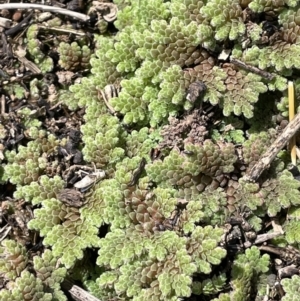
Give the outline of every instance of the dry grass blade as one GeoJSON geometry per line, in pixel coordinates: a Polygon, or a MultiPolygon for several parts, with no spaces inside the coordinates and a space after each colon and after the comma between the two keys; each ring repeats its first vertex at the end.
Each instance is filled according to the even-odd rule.
{"type": "MultiPolygon", "coordinates": [[[[288,91],[289,109],[289,121],[291,122],[293,119],[295,115],[295,100],[294,89],[294,85],[292,81],[289,81],[288,84],[288,91]]],[[[290,141],[290,147],[291,157],[291,161],[293,165],[296,165],[296,138],[297,137],[293,136],[290,141]]]]}

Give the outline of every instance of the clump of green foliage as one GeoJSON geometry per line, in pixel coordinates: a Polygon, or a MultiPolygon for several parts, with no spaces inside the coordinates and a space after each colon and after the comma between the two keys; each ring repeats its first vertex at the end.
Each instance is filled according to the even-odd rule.
{"type": "MultiPolygon", "coordinates": [[[[262,230],[264,217],[270,218],[287,211],[294,213],[289,220],[285,214],[281,220],[286,233],[281,240],[299,247],[297,210],[300,198],[299,183],[286,168],[286,161],[278,158],[256,183],[248,183],[242,180],[243,175],[254,165],[276,137],[274,115],[279,111],[286,113],[286,78],[299,68],[298,17],[300,9],[295,1],[235,0],[200,1],[196,0],[127,0],[115,0],[115,4],[119,7],[118,17],[114,24],[118,31],[115,35],[101,34],[95,36],[95,54],[80,42],[69,44],[61,43],[57,50],[60,55],[59,65],[63,68],[73,70],[90,67],[91,73],[66,90],[59,90],[59,99],[71,112],[84,108],[83,124],[81,124],[82,142],[79,146],[85,162],[105,171],[106,178],[94,184],[84,195],[84,202],[80,208],[63,203],[58,193],[68,185],[64,177],[49,173],[59,164],[53,159],[67,142],[44,130],[41,122],[26,109],[17,110],[26,131],[28,143],[4,152],[0,182],[8,181],[16,186],[15,198],[22,199],[34,206],[34,216],[27,227],[40,233],[44,246],[52,248],[34,259],[33,270],[27,269],[29,262],[24,247],[10,240],[2,241],[0,260],[0,276],[15,285],[0,292],[0,299],[13,296],[13,300],[19,300],[26,289],[30,290],[30,300],[67,300],[59,286],[65,276],[75,274],[88,290],[103,301],[116,298],[124,300],[167,300],[178,301],[195,294],[211,300],[250,301],[269,270],[269,256],[252,247],[234,256],[230,274],[223,263],[227,256],[225,223],[232,214],[238,214],[246,206],[251,212],[246,221],[257,231],[262,230]],[[185,139],[183,145],[162,148],[157,156],[153,155],[167,139],[161,135],[164,126],[169,125],[171,117],[188,121],[190,112],[203,106],[203,119],[206,115],[205,105],[219,112],[218,120],[208,119],[209,130],[202,142],[195,143],[193,139],[185,139]],[[259,17],[249,23],[245,17],[249,8],[255,14],[271,11],[280,25],[278,39],[272,42],[264,31],[259,17]],[[216,58],[228,45],[232,45],[232,57],[276,75],[271,80],[216,58]],[[205,83],[206,92],[194,102],[187,97],[188,87],[195,82],[205,83]],[[85,257],[88,249],[97,250],[96,269],[79,268],[90,258],[85,257]],[[109,84],[119,88],[120,92],[105,100],[101,92],[109,84]],[[107,227],[105,235],[100,238],[99,231],[107,227]],[[60,269],[53,269],[59,259],[60,269]],[[276,93],[283,98],[274,100],[276,93]]],[[[32,25],[27,29],[28,51],[44,73],[52,69],[51,61],[40,49],[37,26],[32,25]]],[[[283,281],[286,301],[292,297],[299,278],[283,281]]],[[[16,85],[9,88],[21,98],[23,91],[16,85]]],[[[32,92],[37,84],[32,82],[32,92]]]]}
{"type": "Polygon", "coordinates": [[[53,255],[52,251],[46,249],[42,255],[43,256],[33,256],[33,269],[28,269],[29,258],[25,247],[15,241],[6,239],[2,241],[0,249],[1,253],[0,264],[0,274],[4,281],[9,283],[6,289],[1,289],[0,294],[0,300],[14,300],[18,301],[27,300],[36,300],[51,301],[57,300],[66,301],[67,299],[61,289],[60,284],[66,276],[67,270],[64,266],[59,264],[59,258],[53,255]]]}

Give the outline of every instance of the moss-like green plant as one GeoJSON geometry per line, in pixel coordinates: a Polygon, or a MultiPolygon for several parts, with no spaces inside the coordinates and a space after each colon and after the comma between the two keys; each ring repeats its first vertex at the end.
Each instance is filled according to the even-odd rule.
{"type": "MultiPolygon", "coordinates": [[[[286,168],[289,159],[283,151],[255,183],[245,182],[242,178],[261,157],[278,135],[277,124],[287,112],[286,91],[287,78],[298,77],[300,47],[299,10],[298,0],[214,0],[210,1],[188,0],[115,0],[119,13],[114,25],[116,32],[95,33],[94,40],[88,47],[83,39],[77,39],[71,44],[55,41],[54,51],[59,55],[59,66],[67,70],[91,69],[89,73],[67,89],[65,83],[58,87],[54,99],[71,116],[83,115],[77,126],[82,136],[79,147],[84,159],[82,163],[105,171],[105,178],[82,192],[82,203],[76,207],[60,198],[61,190],[74,184],[63,176],[71,163],[61,156],[58,148],[66,146],[66,140],[59,137],[64,132],[60,127],[45,129],[50,113],[40,114],[32,111],[30,106],[0,116],[0,185],[9,181],[14,190],[13,197],[25,201],[34,212],[28,228],[43,237],[43,245],[52,249],[33,259],[29,258],[24,247],[11,240],[4,240],[1,245],[0,276],[12,284],[1,291],[0,299],[12,297],[19,301],[26,288],[30,300],[66,300],[59,287],[67,272],[101,300],[179,300],[190,297],[193,292],[206,299],[228,301],[248,301],[257,292],[261,295],[266,292],[266,277],[268,272],[269,256],[261,254],[256,246],[242,251],[235,257],[230,274],[222,262],[228,259],[224,223],[232,216],[245,220],[254,231],[263,231],[266,218],[278,216],[285,233],[277,242],[299,246],[299,183],[286,168]],[[25,139],[15,146],[11,137],[14,133],[11,129],[14,124],[23,131],[25,139]],[[274,17],[271,30],[265,30],[268,23],[261,19],[266,15],[274,17]],[[107,85],[114,86],[116,91],[110,98],[103,93],[107,85]],[[231,58],[239,59],[245,63],[245,68],[235,65],[231,58]],[[99,252],[96,263],[87,255],[91,252],[99,252]],[[250,67],[258,67],[272,75],[273,79],[256,70],[250,67]],[[193,102],[190,97],[190,92],[200,96],[193,102]],[[54,268],[58,261],[66,267],[54,268]],[[222,59],[228,49],[231,57],[222,59]],[[190,91],[196,87],[202,87],[203,91],[190,91]],[[179,142],[171,137],[180,137],[179,142]]],[[[28,59],[32,59],[44,73],[53,69],[53,61],[43,52],[38,25],[30,25],[26,34],[28,59]]],[[[3,89],[15,99],[25,98],[28,92],[32,104],[41,97],[46,86],[44,81],[36,79],[29,81],[27,91],[14,81],[3,89]]],[[[298,280],[294,278],[283,284],[287,300],[292,297],[298,280]]],[[[57,28],[63,24],[55,17],[48,24],[57,28]]],[[[296,95],[300,85],[296,80],[296,95]]],[[[54,108],[54,119],[58,116],[54,108]]]]}
{"type": "Polygon", "coordinates": [[[291,301],[296,299],[297,293],[296,293],[299,289],[300,281],[300,277],[297,275],[293,275],[291,279],[288,278],[282,279],[281,283],[283,288],[286,293],[284,297],[281,299],[284,301],[291,301]]]}
{"type": "Polygon", "coordinates": [[[77,70],[81,68],[85,69],[86,68],[87,68],[89,63],[91,52],[91,51],[88,46],[84,45],[83,47],[80,47],[77,42],[74,42],[69,45],[68,43],[62,42],[61,42],[58,48],[58,52],[60,55],[59,65],[66,70],[77,70]]]}
{"type": "Polygon", "coordinates": [[[53,61],[51,57],[47,56],[42,52],[41,47],[41,42],[37,39],[39,29],[37,24],[33,24],[28,28],[27,33],[27,37],[28,41],[27,46],[28,51],[32,57],[33,57],[35,62],[40,68],[42,72],[50,72],[53,68],[53,61]]]}
{"type": "Polygon", "coordinates": [[[60,257],[63,264],[69,268],[74,265],[76,260],[83,258],[83,249],[90,247],[95,247],[99,246],[99,238],[97,237],[98,229],[88,220],[81,217],[77,208],[69,207],[62,204],[59,200],[53,198],[51,199],[47,199],[43,201],[43,207],[36,210],[34,219],[29,222],[28,227],[31,229],[39,230],[41,235],[45,237],[43,241],[44,245],[48,246],[52,246],[52,249],[54,256],[60,257]]]}
{"type": "Polygon", "coordinates": [[[213,301],[227,301],[231,300],[238,301],[248,301],[252,300],[253,292],[255,291],[259,275],[268,272],[269,268],[269,255],[265,254],[261,256],[258,247],[251,247],[251,249],[247,249],[245,253],[238,255],[233,264],[232,272],[232,280],[231,284],[232,288],[232,292],[225,294],[220,294],[219,299],[213,299],[213,301]]]}
{"type": "Polygon", "coordinates": [[[134,300],[142,300],[142,298],[152,298],[157,301],[161,298],[176,300],[175,296],[189,296],[191,293],[191,275],[198,270],[205,273],[209,273],[211,264],[219,264],[221,259],[225,256],[226,250],[217,247],[219,234],[224,230],[198,227],[190,239],[180,237],[171,231],[158,232],[152,236],[144,235],[139,231],[137,231],[132,228],[125,231],[117,230],[109,234],[106,238],[102,240],[97,263],[101,265],[109,265],[114,272],[106,272],[100,276],[99,282],[100,286],[113,285],[119,295],[135,296],[134,300]],[[112,240],[114,246],[120,251],[117,253],[111,252],[112,240]],[[144,258],[145,260],[143,265],[139,258],[144,258]]]}
{"type": "Polygon", "coordinates": [[[202,282],[196,281],[193,282],[193,293],[197,295],[202,295],[200,294],[207,295],[211,295],[216,294],[223,289],[223,288],[226,284],[226,276],[223,274],[219,275],[221,276],[214,276],[210,279],[204,280],[202,282]]]}
{"type": "Polygon", "coordinates": [[[48,137],[42,137],[30,142],[25,146],[20,145],[17,152],[13,150],[5,152],[5,156],[8,163],[4,168],[5,172],[5,176],[4,179],[8,179],[11,183],[19,185],[29,184],[32,182],[36,182],[40,176],[44,173],[48,163],[47,155],[57,152],[58,146],[64,144],[64,142],[59,140],[53,135],[50,134],[48,137]]]}
{"type": "Polygon", "coordinates": [[[67,271],[66,268],[58,264],[58,257],[55,257],[50,250],[45,250],[42,256],[33,256],[33,268],[29,269],[29,257],[25,247],[14,241],[6,239],[2,241],[0,249],[1,250],[0,267],[0,275],[6,284],[5,288],[1,289],[0,294],[0,300],[8,300],[21,301],[25,299],[30,300],[39,300],[52,301],[59,300],[66,301],[67,299],[64,293],[61,291],[60,284],[64,279],[67,271]]]}

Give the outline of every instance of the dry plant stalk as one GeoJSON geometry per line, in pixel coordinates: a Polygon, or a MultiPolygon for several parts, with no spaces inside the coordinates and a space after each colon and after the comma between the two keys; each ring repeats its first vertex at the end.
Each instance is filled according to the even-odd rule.
{"type": "Polygon", "coordinates": [[[286,127],[280,135],[272,144],[269,148],[263,155],[260,159],[244,177],[243,176],[244,180],[254,182],[258,179],[264,170],[267,169],[278,153],[290,140],[300,128],[300,113],[297,113],[294,118],[286,127]]]}
{"type": "Polygon", "coordinates": [[[73,300],[78,301],[102,301],[100,300],[78,286],[65,279],[62,284],[62,288],[67,291],[71,296],[73,300]]]}
{"type": "Polygon", "coordinates": [[[249,65],[239,60],[234,58],[230,58],[230,62],[244,69],[259,75],[269,80],[271,80],[276,76],[272,74],[254,66],[249,65]]]}
{"type": "Polygon", "coordinates": [[[22,3],[6,3],[4,4],[0,4],[0,10],[8,9],[6,10],[15,9],[33,9],[51,12],[66,15],[73,17],[82,21],[87,21],[91,18],[90,17],[84,14],[72,11],[67,9],[51,6],[44,5],[40,4],[22,3]]]}

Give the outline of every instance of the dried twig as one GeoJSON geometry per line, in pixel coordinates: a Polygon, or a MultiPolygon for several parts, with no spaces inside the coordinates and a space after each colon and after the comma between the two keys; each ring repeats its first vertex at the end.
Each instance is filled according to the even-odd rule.
{"type": "Polygon", "coordinates": [[[231,58],[230,57],[230,62],[246,70],[250,71],[263,77],[269,80],[271,80],[276,76],[272,74],[256,67],[254,66],[248,65],[245,63],[237,59],[231,58]]]}
{"type": "Polygon", "coordinates": [[[24,19],[15,26],[5,31],[5,34],[8,35],[14,35],[19,32],[23,30],[24,28],[30,24],[30,21],[33,15],[33,12],[30,12],[24,19]]]}
{"type": "Polygon", "coordinates": [[[85,32],[72,29],[59,28],[55,27],[51,27],[39,25],[39,29],[41,29],[47,31],[63,33],[72,34],[80,36],[86,36],[86,34],[85,32]]]}
{"type": "Polygon", "coordinates": [[[82,21],[87,21],[91,18],[89,16],[81,13],[76,12],[66,9],[52,6],[48,6],[39,4],[23,3],[7,3],[5,4],[0,4],[0,10],[7,9],[7,10],[14,9],[33,9],[55,13],[66,15],[73,17],[82,21]]]}
{"type": "Polygon", "coordinates": [[[4,115],[5,113],[5,96],[2,94],[0,98],[0,115],[4,115]]]}
{"type": "Polygon", "coordinates": [[[4,240],[7,236],[10,231],[11,231],[12,227],[7,224],[2,228],[0,230],[0,242],[4,240]]]}
{"type": "MultiPolygon", "coordinates": [[[[39,67],[34,63],[30,61],[25,57],[21,56],[17,56],[19,55],[15,52],[16,55],[18,60],[23,64],[25,64],[23,65],[34,74],[40,74],[42,73],[39,67]]],[[[15,80],[11,80],[12,83],[15,80]]]]}
{"type": "Polygon", "coordinates": [[[260,176],[264,170],[268,168],[270,164],[274,159],[280,150],[284,147],[300,128],[300,113],[299,113],[297,114],[296,114],[294,119],[289,123],[280,135],[273,143],[261,158],[243,178],[247,181],[256,181],[260,176]]]}
{"type": "Polygon", "coordinates": [[[73,284],[69,281],[65,279],[62,284],[62,288],[67,291],[71,296],[73,300],[78,301],[102,301],[100,300],[78,286],[73,284]]]}
{"type": "Polygon", "coordinates": [[[279,296],[280,301],[282,298],[285,294],[285,293],[280,282],[278,281],[276,281],[274,285],[277,292],[279,296]]]}
{"type": "Polygon", "coordinates": [[[278,236],[282,235],[282,233],[280,232],[273,232],[271,233],[267,233],[258,235],[256,239],[253,244],[260,244],[265,242],[278,236]]]}
{"type": "Polygon", "coordinates": [[[119,92],[115,85],[106,85],[102,91],[102,89],[98,89],[98,97],[100,100],[100,93],[102,96],[102,98],[110,113],[115,116],[117,115],[117,113],[111,105],[110,106],[109,100],[114,97],[117,97],[119,92]]]}
{"type": "Polygon", "coordinates": [[[295,264],[291,264],[293,265],[286,266],[278,270],[278,275],[280,279],[286,278],[290,278],[294,275],[299,275],[299,270],[295,264]]]}
{"type": "Polygon", "coordinates": [[[145,166],[147,162],[145,158],[141,158],[143,159],[141,160],[139,165],[137,169],[135,169],[132,175],[131,181],[128,184],[129,187],[132,186],[136,185],[141,175],[144,170],[145,166]]]}
{"type": "Polygon", "coordinates": [[[270,253],[277,255],[281,257],[283,253],[283,248],[276,247],[268,245],[263,245],[259,247],[259,249],[267,252],[270,253]]]}
{"type": "Polygon", "coordinates": [[[59,101],[59,102],[52,106],[49,110],[50,111],[55,109],[61,105],[62,103],[63,105],[63,101],[59,101]]]}
{"type": "Polygon", "coordinates": [[[299,275],[299,270],[295,264],[292,264],[278,270],[278,273],[279,279],[286,278],[290,278],[294,275],[299,275]]]}
{"type": "Polygon", "coordinates": [[[286,261],[284,262],[289,262],[289,264],[295,263],[298,267],[299,266],[300,260],[300,253],[298,249],[289,245],[286,247],[281,247],[270,245],[263,245],[259,247],[259,249],[279,256],[281,260],[286,261]]]}
{"type": "MultiPolygon", "coordinates": [[[[6,36],[3,31],[1,34],[2,48],[2,53],[5,53],[7,57],[11,57],[13,56],[12,49],[11,45],[7,42],[7,40],[6,36]]],[[[3,76],[3,74],[1,74],[1,77],[8,78],[10,77],[8,76],[3,76]]]]}

